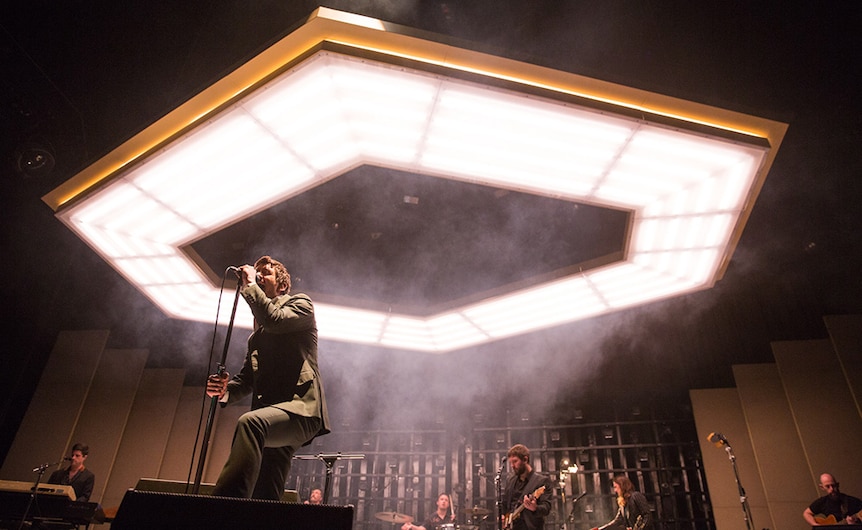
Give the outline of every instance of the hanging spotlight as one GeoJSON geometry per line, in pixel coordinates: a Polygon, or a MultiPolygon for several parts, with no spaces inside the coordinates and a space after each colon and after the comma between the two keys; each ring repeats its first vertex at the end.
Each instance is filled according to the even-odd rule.
{"type": "Polygon", "coordinates": [[[49,175],[54,169],[56,162],[53,149],[47,141],[43,142],[29,141],[18,146],[15,153],[16,169],[17,173],[26,177],[44,177],[49,175]]]}

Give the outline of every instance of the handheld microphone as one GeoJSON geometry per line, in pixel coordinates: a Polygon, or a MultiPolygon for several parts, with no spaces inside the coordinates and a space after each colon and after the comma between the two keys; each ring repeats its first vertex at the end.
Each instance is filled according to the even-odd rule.
{"type": "Polygon", "coordinates": [[[725,445],[728,445],[728,441],[726,437],[720,433],[713,432],[708,435],[707,438],[709,442],[714,444],[717,447],[721,447],[725,445]]]}
{"type": "MultiPolygon", "coordinates": [[[[236,266],[227,266],[226,270],[234,273],[237,278],[241,278],[241,268],[236,266]]],[[[260,273],[257,273],[255,277],[255,283],[262,284],[262,277],[260,273]]]]}

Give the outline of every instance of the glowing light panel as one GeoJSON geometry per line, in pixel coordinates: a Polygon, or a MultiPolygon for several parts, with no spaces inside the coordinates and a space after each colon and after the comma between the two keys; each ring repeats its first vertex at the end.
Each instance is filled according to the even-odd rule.
{"type": "MultiPolygon", "coordinates": [[[[718,124],[713,132],[630,115],[630,105],[620,105],[620,113],[573,104],[570,98],[537,97],[534,91],[519,91],[518,76],[464,66],[424,69],[421,54],[411,56],[412,64],[373,60],[323,48],[291,63],[280,73],[211,112],[195,118],[186,129],[122,163],[100,186],[90,186],[68,205],[61,204],[57,216],[169,316],[209,322],[214,317],[218,293],[205,273],[183,250],[183,246],[365,163],[632,211],[633,222],[623,261],[426,317],[382,313],[315,301],[321,338],[427,352],[445,352],[598,315],[713,286],[730,252],[755,183],[764,177],[770,150],[762,143],[731,140],[718,124]],[[509,82],[505,88],[461,75],[466,70],[509,82]],[[165,269],[175,271],[165,283],[165,269]]],[[[365,18],[323,10],[317,17],[362,33],[365,41],[387,30],[365,18]]],[[[245,308],[238,313],[238,326],[251,327],[251,314],[245,308]]],[[[523,88],[537,84],[524,76],[523,88]]],[[[386,55],[383,43],[374,52],[386,55]]],[[[403,59],[404,50],[391,53],[403,59]]]]}

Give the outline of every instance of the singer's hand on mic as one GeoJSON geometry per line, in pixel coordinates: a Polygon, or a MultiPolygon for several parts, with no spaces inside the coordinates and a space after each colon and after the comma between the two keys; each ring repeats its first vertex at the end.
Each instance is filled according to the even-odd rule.
{"type": "Polygon", "coordinates": [[[256,271],[253,266],[246,264],[238,267],[238,275],[244,287],[252,284],[256,283],[256,271]]]}
{"type": "Polygon", "coordinates": [[[215,374],[210,375],[207,380],[206,392],[207,396],[221,398],[226,391],[229,377],[229,373],[225,371],[221,374],[223,375],[215,374]]]}

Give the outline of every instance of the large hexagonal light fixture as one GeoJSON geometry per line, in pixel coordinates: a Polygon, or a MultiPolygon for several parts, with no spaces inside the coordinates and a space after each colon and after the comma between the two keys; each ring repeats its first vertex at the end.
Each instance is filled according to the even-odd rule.
{"type": "MultiPolygon", "coordinates": [[[[43,198],[62,221],[170,317],[212,322],[218,299],[213,273],[189,248],[193,242],[360,165],[369,164],[631,211],[630,237],[622,260],[422,318],[343,306],[315,298],[321,338],[421,351],[445,352],[711,287],[722,276],[787,125],[451,46],[417,32],[369,18],[320,8],[297,30],[128,141],[43,198]]],[[[237,325],[251,327],[248,310],[238,313],[237,325]]]]}

